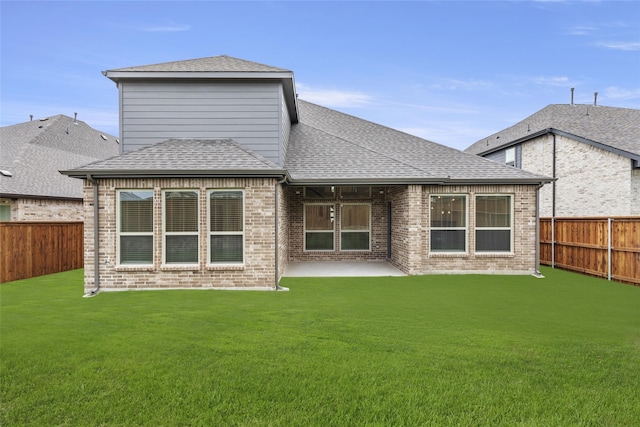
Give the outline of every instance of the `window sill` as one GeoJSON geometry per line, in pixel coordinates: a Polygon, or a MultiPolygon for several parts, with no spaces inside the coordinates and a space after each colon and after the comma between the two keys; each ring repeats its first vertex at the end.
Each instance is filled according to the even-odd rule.
{"type": "Polygon", "coordinates": [[[470,256],[470,254],[466,252],[430,252],[428,257],[435,258],[466,258],[470,256]]]}
{"type": "Polygon", "coordinates": [[[241,271],[245,270],[245,265],[243,264],[221,264],[219,265],[209,265],[207,266],[207,270],[212,271],[241,271]]]}
{"type": "Polygon", "coordinates": [[[120,272],[120,271],[124,272],[145,271],[145,272],[150,271],[154,271],[156,266],[152,265],[118,265],[113,269],[116,271],[120,272]]]}
{"type": "Polygon", "coordinates": [[[165,264],[161,265],[160,270],[165,271],[196,271],[200,270],[200,265],[198,264],[174,264],[176,265],[168,264],[165,264]]]}
{"type": "Polygon", "coordinates": [[[476,258],[510,258],[515,257],[515,254],[511,252],[476,252],[475,255],[476,258]]]}

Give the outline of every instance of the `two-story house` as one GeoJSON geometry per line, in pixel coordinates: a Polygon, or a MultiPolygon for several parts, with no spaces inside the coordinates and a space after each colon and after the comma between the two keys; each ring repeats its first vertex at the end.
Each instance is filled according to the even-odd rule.
{"type": "Polygon", "coordinates": [[[543,217],[608,216],[640,215],[640,110],[592,105],[567,104],[563,105],[550,105],[512,126],[478,141],[464,151],[521,169],[555,178],[554,182],[541,189],[540,213],[543,217]]]}
{"type": "Polygon", "coordinates": [[[298,99],[292,71],[225,56],[213,57],[104,71],[104,75],[118,84],[123,155],[62,172],[84,180],[87,215],[85,243],[86,253],[85,286],[88,291],[142,288],[244,288],[275,289],[289,261],[386,261],[408,274],[461,273],[533,274],[537,272],[537,193],[549,178],[510,167],[298,99]]]}

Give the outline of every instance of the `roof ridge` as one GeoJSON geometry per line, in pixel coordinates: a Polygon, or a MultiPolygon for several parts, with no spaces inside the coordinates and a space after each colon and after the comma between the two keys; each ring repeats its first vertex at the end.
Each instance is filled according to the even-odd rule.
{"type": "Polygon", "coordinates": [[[272,167],[279,168],[279,166],[273,162],[272,162],[263,156],[244,146],[231,138],[224,138],[222,139],[204,139],[201,141],[209,141],[222,140],[230,142],[233,145],[255,158],[257,160],[263,163],[267,166],[272,167]]]}

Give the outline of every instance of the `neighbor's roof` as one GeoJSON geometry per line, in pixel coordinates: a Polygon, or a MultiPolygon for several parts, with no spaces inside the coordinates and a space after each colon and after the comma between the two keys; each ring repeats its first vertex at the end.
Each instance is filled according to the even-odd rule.
{"type": "Polygon", "coordinates": [[[8,172],[11,176],[0,175],[0,197],[83,198],[82,184],[76,180],[69,179],[57,172],[61,169],[73,168],[93,161],[119,155],[119,144],[116,137],[94,129],[83,122],[64,115],[58,115],[50,117],[21,123],[0,128],[0,170],[8,172]]]}
{"type": "Polygon", "coordinates": [[[286,172],[274,163],[229,139],[171,139],[103,161],[99,161],[70,170],[60,171],[66,175],[82,178],[90,175],[103,178],[108,177],[151,177],[170,176],[193,177],[197,176],[208,177],[251,176],[284,176],[286,172]]]}
{"type": "Polygon", "coordinates": [[[549,178],[504,165],[349,115],[337,111],[299,100],[300,122],[292,127],[285,165],[293,183],[305,183],[321,182],[334,183],[365,182],[374,183],[408,183],[412,182],[457,183],[533,183],[550,182],[549,178]]]}
{"type": "Polygon", "coordinates": [[[632,158],[640,156],[640,110],[614,107],[576,104],[572,105],[564,104],[552,104],[510,127],[480,140],[469,147],[464,151],[478,155],[483,155],[516,143],[522,142],[548,132],[560,133],[598,146],[632,158]]]}

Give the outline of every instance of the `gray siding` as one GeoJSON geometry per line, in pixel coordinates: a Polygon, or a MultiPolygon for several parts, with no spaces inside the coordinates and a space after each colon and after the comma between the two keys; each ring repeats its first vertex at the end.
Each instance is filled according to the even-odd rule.
{"type": "Polygon", "coordinates": [[[281,88],[281,110],[280,108],[281,116],[281,124],[280,143],[279,160],[278,164],[283,166],[286,158],[286,154],[288,145],[289,137],[291,126],[291,119],[286,105],[286,101],[284,92],[281,88]]]}
{"type": "MultiPolygon", "coordinates": [[[[485,156],[484,157],[497,162],[502,163],[506,163],[506,148],[498,151],[491,153],[485,156]]],[[[522,146],[517,144],[515,154],[515,167],[522,168],[522,146]]]]}
{"type": "Polygon", "coordinates": [[[276,163],[282,164],[281,153],[284,127],[280,120],[289,120],[285,110],[282,114],[283,94],[280,83],[223,81],[217,82],[195,81],[186,81],[134,82],[128,81],[120,83],[121,101],[121,136],[124,152],[131,151],[171,138],[230,138],[259,154],[276,163]]]}

